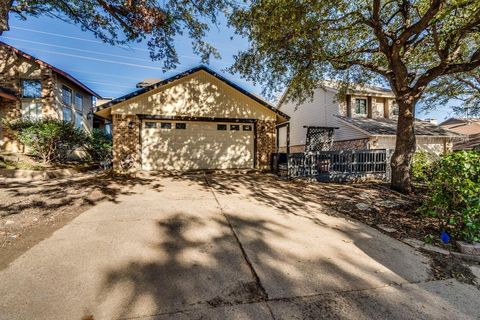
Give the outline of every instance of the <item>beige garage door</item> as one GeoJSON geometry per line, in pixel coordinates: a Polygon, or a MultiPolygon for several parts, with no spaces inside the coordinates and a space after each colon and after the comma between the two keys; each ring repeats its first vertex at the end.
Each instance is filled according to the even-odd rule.
{"type": "Polygon", "coordinates": [[[142,170],[181,170],[206,169],[229,169],[254,168],[254,142],[253,123],[224,123],[192,121],[188,122],[164,121],[153,121],[145,120],[142,124],[142,170]]]}

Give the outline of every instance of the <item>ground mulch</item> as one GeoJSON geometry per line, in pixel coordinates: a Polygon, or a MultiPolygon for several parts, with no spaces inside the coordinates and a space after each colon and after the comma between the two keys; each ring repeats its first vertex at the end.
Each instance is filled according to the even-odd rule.
{"type": "Polygon", "coordinates": [[[31,181],[15,179],[8,179],[0,180],[0,271],[24,252],[42,240],[48,237],[56,230],[60,228],[91,207],[103,201],[110,201],[115,202],[120,195],[132,193],[133,187],[147,185],[148,181],[142,179],[122,176],[116,176],[100,173],[84,173],[74,177],[36,181],[31,181]]]}
{"type": "Polygon", "coordinates": [[[319,203],[335,211],[360,221],[377,229],[397,239],[414,238],[422,241],[433,236],[433,242],[439,237],[440,224],[438,220],[424,215],[419,209],[426,197],[425,190],[419,190],[409,195],[404,195],[390,189],[388,185],[380,182],[349,184],[296,182],[292,184],[299,184],[300,192],[306,197],[314,199],[319,203]],[[395,230],[390,232],[385,230],[389,228],[395,230]]]}

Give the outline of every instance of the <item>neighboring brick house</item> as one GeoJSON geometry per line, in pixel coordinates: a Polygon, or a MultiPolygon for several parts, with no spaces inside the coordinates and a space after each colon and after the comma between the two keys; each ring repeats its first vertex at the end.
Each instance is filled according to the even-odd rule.
{"type": "MultiPolygon", "coordinates": [[[[289,127],[290,152],[305,152],[305,147],[308,128],[327,128],[334,130],[333,145],[333,150],[374,149],[395,149],[398,108],[392,91],[382,88],[366,86],[348,90],[342,99],[338,91],[332,86],[326,85],[316,89],[312,100],[299,105],[294,102],[288,102],[285,95],[279,102],[278,109],[290,115],[289,127]]],[[[459,138],[457,134],[425,121],[417,120],[415,126],[416,133],[417,149],[439,154],[452,150],[453,141],[459,138]]],[[[287,143],[285,129],[280,129],[279,134],[279,150],[285,152],[287,143]]]]}
{"type": "Polygon", "coordinates": [[[113,164],[115,169],[169,170],[220,169],[242,169],[246,168],[269,169],[271,156],[275,151],[275,128],[277,124],[288,121],[289,117],[266,102],[205,67],[201,66],[168,79],[144,87],[130,94],[113,100],[97,107],[95,115],[111,120],[113,125],[113,164]]]}
{"type": "Polygon", "coordinates": [[[94,99],[101,97],[85,85],[67,73],[51,65],[0,41],[0,150],[6,152],[23,152],[24,148],[14,137],[13,133],[3,126],[3,120],[9,121],[21,118],[27,118],[34,119],[42,117],[49,117],[73,122],[76,126],[90,132],[92,126],[92,108],[94,104],[94,99]]]}

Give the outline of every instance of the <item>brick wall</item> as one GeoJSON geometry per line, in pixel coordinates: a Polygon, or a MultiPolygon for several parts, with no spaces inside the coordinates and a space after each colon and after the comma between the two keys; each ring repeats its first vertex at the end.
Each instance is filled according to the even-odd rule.
{"type": "Polygon", "coordinates": [[[256,123],[256,146],[257,148],[256,153],[257,165],[257,169],[269,169],[271,156],[275,151],[275,143],[276,145],[275,136],[275,130],[276,121],[258,120],[256,123]]]}
{"type": "MultiPolygon", "coordinates": [[[[290,148],[290,153],[301,153],[305,152],[305,145],[291,145],[290,148]]],[[[286,153],[286,146],[284,147],[279,147],[279,152],[282,153],[286,153]]]]}
{"type": "Polygon", "coordinates": [[[355,150],[368,149],[368,139],[356,139],[356,140],[336,141],[333,142],[332,150],[355,150]]]}
{"type": "Polygon", "coordinates": [[[113,166],[115,170],[128,171],[133,171],[140,168],[140,145],[139,141],[140,137],[140,120],[136,115],[112,114],[113,128],[113,166]],[[131,158],[133,161],[132,166],[128,168],[123,167],[127,158],[131,158]]]}

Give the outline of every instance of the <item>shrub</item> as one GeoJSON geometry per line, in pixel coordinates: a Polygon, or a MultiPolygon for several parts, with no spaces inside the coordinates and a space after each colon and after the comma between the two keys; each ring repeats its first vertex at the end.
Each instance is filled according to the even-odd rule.
{"type": "Polygon", "coordinates": [[[432,165],[439,157],[434,154],[423,151],[417,151],[414,155],[411,167],[413,181],[418,183],[425,184],[431,179],[432,173],[432,165]]]}
{"type": "Polygon", "coordinates": [[[112,136],[100,129],[93,129],[92,134],[88,138],[85,145],[85,148],[91,160],[99,162],[109,162],[112,158],[112,136]]]}
{"type": "Polygon", "coordinates": [[[434,163],[432,167],[432,175],[428,185],[429,189],[428,200],[425,201],[421,209],[429,215],[439,219],[444,229],[448,232],[456,239],[471,242],[480,242],[480,153],[473,151],[468,152],[467,151],[457,152],[444,156],[434,163]]]}
{"type": "Polygon", "coordinates": [[[84,144],[86,139],[86,135],[83,130],[74,127],[73,123],[68,123],[60,120],[47,118],[36,120],[19,120],[8,124],[10,128],[16,131],[16,135],[19,141],[29,148],[31,153],[41,159],[44,164],[49,164],[55,162],[65,162],[70,154],[76,149],[84,144]]]}

